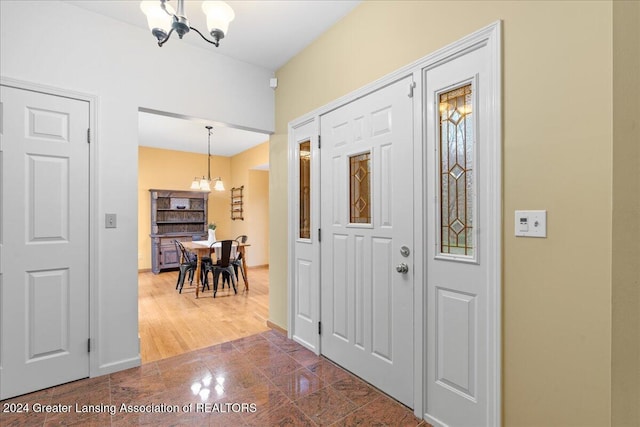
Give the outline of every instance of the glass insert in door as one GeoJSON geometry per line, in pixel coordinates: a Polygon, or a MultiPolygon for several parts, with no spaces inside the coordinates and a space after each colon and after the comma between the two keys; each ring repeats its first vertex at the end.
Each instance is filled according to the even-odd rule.
{"type": "Polygon", "coordinates": [[[473,256],[475,247],[473,228],[474,208],[473,204],[474,176],[473,172],[474,148],[474,129],[472,109],[472,85],[469,84],[439,95],[440,145],[439,149],[440,177],[440,250],[442,254],[473,256]]]}
{"type": "Polygon", "coordinates": [[[311,166],[311,145],[310,141],[306,141],[299,144],[299,238],[304,239],[310,239],[310,187],[311,183],[310,180],[311,174],[310,170],[311,166]]]}
{"type": "Polygon", "coordinates": [[[370,151],[349,157],[350,183],[350,223],[371,224],[371,205],[370,178],[371,172],[370,163],[370,151]]]}

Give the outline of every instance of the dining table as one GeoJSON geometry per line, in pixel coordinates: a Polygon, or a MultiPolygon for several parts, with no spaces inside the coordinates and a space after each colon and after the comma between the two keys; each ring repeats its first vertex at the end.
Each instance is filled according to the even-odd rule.
{"type": "MultiPolygon", "coordinates": [[[[199,241],[191,241],[181,242],[187,251],[195,253],[198,257],[195,274],[197,279],[197,284],[195,293],[195,297],[199,298],[199,290],[202,285],[201,276],[201,261],[203,257],[211,257],[212,262],[216,263],[216,250],[220,250],[221,246],[221,241],[214,242],[213,244],[205,240],[199,241]]],[[[244,271],[244,277],[245,291],[249,290],[248,270],[246,264],[246,247],[250,247],[250,244],[244,243],[238,243],[237,250],[242,256],[242,267],[244,271]]]]}

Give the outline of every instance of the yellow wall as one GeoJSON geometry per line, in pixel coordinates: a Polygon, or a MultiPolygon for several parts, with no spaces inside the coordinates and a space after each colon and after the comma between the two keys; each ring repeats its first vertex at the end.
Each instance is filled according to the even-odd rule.
{"type": "MultiPolygon", "coordinates": [[[[186,152],[143,147],[139,147],[138,176],[138,268],[142,270],[151,268],[150,213],[150,198],[149,189],[159,189],[188,190],[195,175],[207,175],[207,155],[186,152]]],[[[216,236],[219,240],[237,237],[232,233],[229,209],[229,191],[219,192],[213,191],[209,194],[208,203],[208,214],[209,222],[215,222],[217,226],[216,236]]],[[[214,177],[221,176],[226,186],[231,177],[231,159],[226,157],[211,156],[211,170],[214,177]]]]}
{"type": "MultiPolygon", "coordinates": [[[[232,157],[211,156],[211,169],[213,177],[221,176],[225,185],[225,191],[221,192],[212,191],[209,195],[208,212],[209,222],[217,223],[216,239],[234,239],[241,234],[248,234],[251,246],[247,253],[247,266],[265,265],[269,264],[268,230],[269,204],[268,172],[251,170],[252,168],[269,163],[269,143],[266,142],[232,157]],[[245,185],[244,196],[244,221],[230,220],[230,188],[245,185]]],[[[151,268],[150,218],[150,202],[149,189],[179,189],[188,190],[195,175],[206,173],[207,167],[207,155],[145,147],[139,147],[138,236],[138,269],[143,270],[151,268]]]]}
{"type": "Polygon", "coordinates": [[[612,356],[612,426],[640,426],[640,221],[640,6],[640,2],[634,1],[622,2],[618,1],[613,4],[614,30],[613,34],[614,48],[613,56],[614,136],[613,209],[613,248],[612,301],[613,305],[612,356]]]}
{"type": "Polygon", "coordinates": [[[503,20],[503,182],[504,186],[503,321],[503,419],[505,426],[607,426],[611,419],[612,149],[612,2],[582,1],[365,1],[277,72],[279,86],[276,92],[276,133],[271,137],[270,154],[271,226],[270,321],[287,328],[287,123],[296,118],[497,20],[503,20]],[[548,239],[516,239],[513,235],[515,209],[546,209],[548,213],[548,239]]]}
{"type": "Polygon", "coordinates": [[[248,176],[249,198],[247,202],[247,212],[246,220],[249,226],[248,236],[251,246],[248,250],[247,262],[249,266],[262,265],[269,265],[269,259],[269,172],[261,170],[250,170],[248,176]]]}
{"type": "Polygon", "coordinates": [[[228,188],[244,186],[244,220],[231,221],[231,230],[234,237],[243,234],[248,235],[248,242],[252,245],[247,251],[247,266],[269,265],[269,252],[268,243],[269,233],[268,229],[269,207],[269,190],[268,186],[269,172],[252,170],[254,168],[269,163],[269,143],[266,142],[241,153],[231,158],[231,165],[232,177],[228,188]]]}

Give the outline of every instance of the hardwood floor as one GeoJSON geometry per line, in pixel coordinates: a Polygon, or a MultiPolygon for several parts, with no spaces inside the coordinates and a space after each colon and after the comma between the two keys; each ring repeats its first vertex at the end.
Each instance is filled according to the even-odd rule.
{"type": "Polygon", "coordinates": [[[241,278],[237,296],[227,288],[218,291],[215,300],[210,290],[200,293],[199,299],[195,299],[195,283],[192,287],[186,282],[180,295],[175,289],[178,271],[163,272],[157,275],[150,272],[139,273],[139,330],[142,362],[147,363],[221,343],[234,340],[270,330],[267,324],[269,306],[268,267],[255,267],[249,269],[250,291],[243,292],[244,284],[241,278]]]}

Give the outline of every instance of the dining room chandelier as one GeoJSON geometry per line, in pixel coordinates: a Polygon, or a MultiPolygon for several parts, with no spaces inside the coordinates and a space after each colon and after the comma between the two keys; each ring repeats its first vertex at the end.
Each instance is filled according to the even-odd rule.
{"type": "MultiPolygon", "coordinates": [[[[203,175],[202,179],[194,178],[190,188],[191,190],[209,192],[211,191],[211,183],[212,181],[210,172],[211,168],[210,166],[211,154],[211,142],[212,126],[208,125],[204,127],[208,130],[208,168],[207,179],[203,175]]],[[[224,185],[221,177],[218,177],[213,180],[215,182],[213,189],[217,191],[224,191],[224,185]]]]}
{"type": "Polygon", "coordinates": [[[213,40],[209,40],[197,29],[190,26],[189,21],[184,10],[184,0],[177,0],[177,12],[168,4],[168,0],[143,0],[140,5],[141,10],[143,11],[147,18],[148,25],[152,33],[156,38],[160,47],[169,40],[173,32],[177,33],[180,39],[191,30],[199,34],[205,41],[218,47],[220,40],[224,38],[228,31],[229,24],[235,17],[233,9],[226,3],[222,1],[202,1],[202,10],[206,16],[207,20],[207,29],[213,40]]]}

